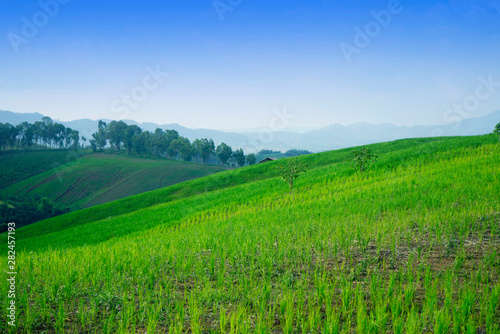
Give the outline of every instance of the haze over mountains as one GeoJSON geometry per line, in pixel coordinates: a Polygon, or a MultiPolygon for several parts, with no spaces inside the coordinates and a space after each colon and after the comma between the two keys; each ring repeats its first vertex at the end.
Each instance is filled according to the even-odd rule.
{"type": "MultiPolygon", "coordinates": [[[[301,133],[290,131],[274,131],[270,129],[263,129],[259,131],[245,132],[233,132],[205,129],[191,129],[175,123],[161,125],[147,122],[141,123],[131,120],[123,120],[128,124],[136,124],[144,130],[153,131],[157,128],[177,130],[180,135],[193,140],[197,138],[212,138],[217,145],[223,142],[235,148],[243,148],[246,153],[256,152],[262,149],[285,150],[294,148],[308,150],[316,152],[406,138],[446,136],[479,135],[489,133],[500,120],[500,110],[478,118],[468,118],[452,124],[428,126],[398,126],[386,123],[382,124],[357,123],[346,126],[334,124],[319,129],[301,133]]],[[[32,123],[41,120],[44,115],[37,113],[17,113],[0,110],[0,122],[16,125],[25,121],[32,123]]],[[[74,121],[64,122],[57,121],[78,131],[89,140],[98,127],[98,120],[79,119],[74,121]]],[[[111,121],[104,118],[105,123],[111,121]]]]}

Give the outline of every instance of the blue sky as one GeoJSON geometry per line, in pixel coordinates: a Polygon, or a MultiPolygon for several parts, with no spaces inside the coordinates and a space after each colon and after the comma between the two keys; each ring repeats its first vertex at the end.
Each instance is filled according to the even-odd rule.
{"type": "Polygon", "coordinates": [[[274,2],[261,0],[181,1],[120,1],[74,0],[10,1],[0,0],[0,108],[17,112],[39,112],[60,120],[91,118],[130,119],[160,123],[177,123],[194,128],[239,129],[273,126],[276,113],[286,113],[292,116],[286,126],[290,128],[324,126],[334,123],[349,124],[357,122],[392,123],[399,125],[442,124],[469,117],[476,117],[500,109],[500,1],[419,1],[400,0],[383,1],[331,0],[274,2]],[[346,55],[346,45],[357,52],[346,55]]]}

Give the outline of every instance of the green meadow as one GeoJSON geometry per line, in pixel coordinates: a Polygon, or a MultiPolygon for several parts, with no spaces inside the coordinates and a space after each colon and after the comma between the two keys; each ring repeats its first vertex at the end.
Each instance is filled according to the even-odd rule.
{"type": "MultiPolygon", "coordinates": [[[[282,161],[277,161],[226,171],[45,220],[16,230],[16,328],[7,323],[8,284],[0,284],[0,332],[12,333],[500,333],[500,145],[495,135],[466,137],[410,139],[366,146],[378,155],[377,161],[363,173],[353,170],[351,148],[299,157],[308,167],[291,192],[276,168],[282,161]]],[[[7,247],[3,247],[2,262],[7,267],[7,247]]],[[[8,278],[5,268],[0,275],[2,282],[8,278]]],[[[8,235],[2,234],[0,240],[6,246],[8,235]]]]}
{"type": "MultiPolygon", "coordinates": [[[[220,166],[204,166],[173,160],[160,160],[144,159],[103,153],[91,154],[80,157],[73,151],[53,152],[49,155],[57,154],[66,159],[72,158],[70,162],[63,161],[50,164],[50,167],[31,177],[16,182],[0,191],[0,195],[19,196],[28,194],[46,197],[59,204],[76,208],[84,208],[106,203],[115,200],[171,185],[188,180],[204,176],[228,169],[220,166]]],[[[22,155],[30,159],[31,164],[35,165],[37,159],[45,153],[37,151],[22,155]]],[[[23,161],[5,161],[6,166],[25,166],[23,161]]]]}

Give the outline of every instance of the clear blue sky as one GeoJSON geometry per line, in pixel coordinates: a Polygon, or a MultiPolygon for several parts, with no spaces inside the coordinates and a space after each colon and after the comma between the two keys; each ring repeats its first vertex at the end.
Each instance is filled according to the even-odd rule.
{"type": "Polygon", "coordinates": [[[54,7],[54,0],[31,1],[21,0],[14,1],[0,0],[0,109],[18,112],[39,112],[60,120],[83,118],[123,118],[160,123],[176,123],[195,128],[238,129],[272,126],[276,110],[285,110],[295,117],[287,125],[291,127],[320,127],[333,123],[388,122],[400,125],[441,124],[462,118],[480,116],[500,108],[500,1],[408,1],[310,0],[306,1],[220,0],[216,9],[212,0],[196,1],[154,1],[58,0],[64,3],[54,7]],[[156,70],[169,73],[155,79],[149,73],[156,70]],[[450,109],[457,105],[468,105],[467,110],[450,109]],[[486,87],[483,81],[499,82],[486,87]],[[360,30],[366,37],[356,36],[360,30]],[[29,30],[32,24],[38,31],[29,30]]]}

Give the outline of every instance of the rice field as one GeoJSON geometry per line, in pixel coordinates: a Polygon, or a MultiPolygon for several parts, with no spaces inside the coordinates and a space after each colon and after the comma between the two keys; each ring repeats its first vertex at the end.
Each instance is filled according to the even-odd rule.
{"type": "MultiPolygon", "coordinates": [[[[365,173],[354,172],[348,149],[300,157],[310,168],[299,177],[292,193],[275,170],[279,161],[221,173],[189,182],[184,196],[165,198],[165,202],[129,210],[116,208],[116,215],[80,223],[74,221],[55,230],[43,225],[54,220],[48,220],[18,231],[16,267],[17,317],[15,328],[6,323],[8,284],[0,284],[1,315],[0,330],[7,333],[500,333],[500,146],[495,136],[483,136],[400,141],[369,146],[380,157],[365,173]],[[216,187],[207,186],[207,180],[219,180],[216,187]],[[236,175],[241,182],[233,182],[236,175]]],[[[166,193],[166,189],[138,196],[156,196],[166,193]]],[[[7,282],[6,270],[2,270],[0,281],[7,282]]],[[[7,264],[7,250],[5,246],[2,263],[7,264]]],[[[124,205],[119,200],[108,205],[124,205]]],[[[5,233],[0,240],[7,244],[5,233]]]]}

